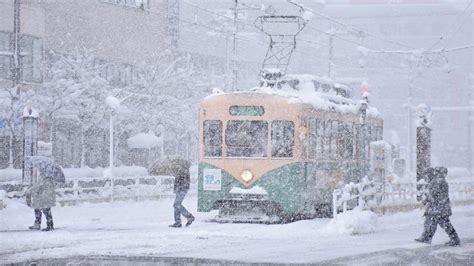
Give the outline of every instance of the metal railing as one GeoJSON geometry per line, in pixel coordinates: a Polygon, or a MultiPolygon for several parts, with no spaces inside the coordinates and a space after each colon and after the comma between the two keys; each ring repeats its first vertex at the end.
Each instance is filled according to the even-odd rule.
{"type": "MultiPolygon", "coordinates": [[[[346,212],[348,208],[352,208],[356,206],[363,209],[371,209],[379,207],[390,207],[415,206],[420,204],[419,197],[426,193],[426,183],[423,181],[416,183],[381,183],[371,182],[366,177],[359,183],[350,183],[341,188],[333,190],[333,217],[336,217],[339,210],[346,212]],[[417,185],[421,185],[422,190],[417,190],[417,185]]],[[[450,198],[451,202],[460,202],[474,200],[474,182],[448,182],[450,198]]]]}
{"type": "MultiPolygon", "coordinates": [[[[79,202],[101,202],[105,201],[112,202],[116,200],[133,199],[137,200],[146,199],[168,197],[173,197],[174,176],[133,176],[131,177],[104,177],[82,178],[76,178],[68,179],[62,188],[56,188],[58,204],[65,205],[76,204],[79,202]]],[[[7,192],[8,197],[22,197],[25,186],[18,183],[8,183],[2,185],[10,188],[7,192]]]]}
{"type": "Polygon", "coordinates": [[[150,198],[171,197],[173,193],[174,176],[135,176],[131,177],[76,178],[68,181],[63,188],[56,189],[58,202],[63,204],[72,203],[77,203],[81,201],[107,201],[111,202],[122,199],[135,199],[137,200],[150,198]]]}

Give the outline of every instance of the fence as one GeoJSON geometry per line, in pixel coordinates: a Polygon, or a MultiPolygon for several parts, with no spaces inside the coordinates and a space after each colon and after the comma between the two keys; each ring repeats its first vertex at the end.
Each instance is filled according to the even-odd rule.
{"type": "MultiPolygon", "coordinates": [[[[372,209],[382,207],[392,207],[415,206],[420,204],[418,198],[426,193],[426,183],[423,181],[416,183],[379,183],[371,182],[366,177],[359,183],[350,183],[341,188],[333,190],[333,217],[336,217],[338,210],[347,211],[348,207],[353,207],[358,206],[367,209],[372,209]],[[421,185],[422,190],[417,190],[417,185],[421,185]]],[[[450,199],[454,202],[460,202],[474,200],[474,182],[449,182],[449,187],[450,199]]]]}
{"type": "MultiPolygon", "coordinates": [[[[76,204],[79,202],[100,202],[107,201],[111,202],[116,200],[131,199],[140,200],[145,199],[169,197],[173,197],[173,192],[174,176],[135,176],[133,177],[110,177],[80,178],[68,179],[65,185],[61,188],[56,189],[57,197],[57,201],[62,205],[76,204]]],[[[0,188],[6,190],[9,197],[22,197],[24,186],[18,183],[9,183],[3,184],[0,188]]]]}

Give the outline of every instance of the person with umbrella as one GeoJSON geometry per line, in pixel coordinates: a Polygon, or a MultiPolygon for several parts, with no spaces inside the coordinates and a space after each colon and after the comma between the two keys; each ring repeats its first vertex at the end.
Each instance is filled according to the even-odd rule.
{"type": "Polygon", "coordinates": [[[50,231],[54,230],[53,218],[52,215],[51,208],[56,205],[56,197],[55,186],[59,184],[64,184],[65,178],[60,166],[50,159],[42,156],[31,156],[27,158],[27,163],[38,170],[38,174],[36,177],[32,178],[30,186],[25,192],[28,206],[34,209],[35,219],[33,226],[28,227],[31,230],[41,230],[41,223],[42,213],[45,215],[47,227],[41,231],[50,231]]]}
{"type": "Polygon", "coordinates": [[[181,215],[187,218],[186,227],[192,224],[195,218],[182,204],[184,198],[190,187],[190,175],[189,171],[190,163],[183,159],[177,159],[171,160],[171,172],[175,178],[174,185],[174,193],[176,193],[176,197],[173,205],[174,209],[174,218],[175,222],[169,227],[173,227],[177,228],[182,226],[181,221],[181,215]]]}

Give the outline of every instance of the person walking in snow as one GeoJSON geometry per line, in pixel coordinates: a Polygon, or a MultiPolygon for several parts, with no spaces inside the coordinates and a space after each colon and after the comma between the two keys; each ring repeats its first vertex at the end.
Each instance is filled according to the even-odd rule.
{"type": "Polygon", "coordinates": [[[175,223],[169,226],[174,228],[182,227],[181,219],[181,215],[187,218],[186,227],[192,224],[195,218],[182,204],[185,196],[189,189],[190,185],[190,175],[189,170],[190,164],[188,161],[181,159],[176,159],[172,161],[173,174],[175,178],[174,183],[174,192],[176,196],[173,206],[174,208],[174,217],[175,223]]]}
{"type": "Polygon", "coordinates": [[[34,209],[35,219],[33,226],[28,227],[31,230],[41,230],[41,223],[42,213],[45,215],[47,227],[41,231],[50,231],[54,230],[53,219],[51,209],[56,203],[56,197],[55,186],[51,178],[40,175],[38,177],[34,178],[31,186],[26,190],[25,194],[27,199],[27,205],[34,209]]]}
{"type": "Polygon", "coordinates": [[[438,223],[442,229],[443,228],[451,240],[445,244],[451,246],[456,246],[460,245],[460,240],[449,218],[452,214],[449,197],[449,189],[447,181],[446,183],[447,169],[444,167],[429,167],[425,172],[425,179],[428,184],[428,191],[426,197],[423,201],[423,204],[427,206],[424,215],[425,219],[424,226],[424,230],[421,236],[414,241],[425,243],[430,243],[436,231],[438,223]]]}

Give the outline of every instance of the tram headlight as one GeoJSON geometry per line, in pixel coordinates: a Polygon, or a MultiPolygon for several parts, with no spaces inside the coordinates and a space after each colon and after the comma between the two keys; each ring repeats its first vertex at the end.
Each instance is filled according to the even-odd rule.
{"type": "Polygon", "coordinates": [[[253,174],[248,170],[244,170],[241,174],[241,178],[246,182],[248,182],[253,178],[253,174]]]}

